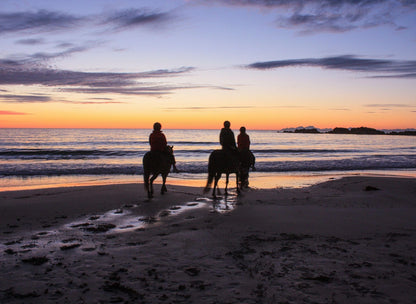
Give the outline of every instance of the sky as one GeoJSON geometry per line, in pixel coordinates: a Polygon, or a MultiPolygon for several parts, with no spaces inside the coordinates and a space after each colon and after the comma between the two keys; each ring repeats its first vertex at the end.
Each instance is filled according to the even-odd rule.
{"type": "Polygon", "coordinates": [[[277,130],[288,127],[309,126],[324,128],[365,126],[380,129],[395,129],[416,128],[416,1],[403,0],[143,0],[70,0],[0,0],[0,128],[151,128],[155,121],[161,121],[163,128],[220,129],[224,120],[230,120],[232,128],[263,129],[277,130]]]}

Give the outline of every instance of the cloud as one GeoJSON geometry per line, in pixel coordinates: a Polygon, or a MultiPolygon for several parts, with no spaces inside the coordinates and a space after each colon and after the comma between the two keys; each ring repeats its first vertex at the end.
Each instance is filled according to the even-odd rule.
{"type": "Polygon", "coordinates": [[[44,40],[40,38],[29,38],[27,39],[21,39],[16,41],[17,44],[30,45],[39,45],[44,43],[44,40]]]}
{"type": "Polygon", "coordinates": [[[416,2],[407,0],[332,0],[225,0],[199,0],[198,3],[211,4],[213,2],[231,6],[260,8],[277,14],[276,21],[276,26],[282,28],[288,28],[298,30],[303,33],[312,33],[325,31],[330,32],[343,32],[352,30],[358,28],[367,28],[385,25],[391,26],[400,31],[406,27],[396,24],[396,20],[399,15],[405,14],[416,11],[416,2]]]}
{"type": "Polygon", "coordinates": [[[198,106],[178,107],[166,107],[163,109],[168,110],[208,110],[235,109],[252,109],[267,108],[265,109],[274,108],[307,108],[304,106],[282,105],[283,106],[272,106],[252,105],[249,105],[245,106],[198,106]]]}
{"type": "Polygon", "coordinates": [[[115,26],[115,30],[125,29],[132,28],[145,25],[160,25],[164,24],[173,19],[170,13],[164,12],[151,12],[144,9],[128,9],[126,10],[122,10],[111,14],[104,19],[103,24],[112,24],[115,26]]]}
{"type": "Polygon", "coordinates": [[[111,101],[92,101],[62,101],[60,102],[75,104],[89,105],[106,104],[125,104],[125,102],[111,101]]]}
{"type": "MultiPolygon", "coordinates": [[[[42,103],[55,102],[75,104],[122,104],[126,102],[113,101],[109,98],[101,98],[104,101],[71,101],[59,99],[54,99],[49,96],[37,94],[26,95],[8,94],[0,94],[0,102],[13,103],[42,103]]],[[[99,98],[93,98],[98,100],[99,98]]],[[[8,114],[11,115],[13,114],[8,114]]]]}
{"type": "MultiPolygon", "coordinates": [[[[195,69],[191,67],[182,67],[175,69],[163,69],[134,73],[88,72],[53,69],[48,68],[38,61],[42,59],[48,60],[52,58],[81,50],[72,48],[63,52],[51,54],[37,53],[22,59],[0,59],[0,85],[40,85],[48,87],[52,87],[62,92],[71,92],[91,94],[107,94],[111,93],[129,95],[141,95],[158,96],[171,93],[173,90],[205,87],[210,88],[210,86],[199,86],[190,85],[176,86],[151,83],[151,79],[155,79],[179,76],[190,72],[195,69]]],[[[0,100],[11,102],[48,102],[52,101],[47,96],[33,95],[20,95],[4,94],[0,96],[0,100]]],[[[117,103],[113,101],[105,101],[104,103],[117,103]]],[[[218,89],[221,87],[212,87],[218,89]]]]}
{"type": "Polygon", "coordinates": [[[330,110],[337,111],[351,111],[351,109],[347,108],[330,108],[330,110]]]}
{"type": "Polygon", "coordinates": [[[35,95],[25,95],[5,94],[0,94],[0,101],[12,103],[34,103],[32,102],[40,103],[49,102],[53,100],[48,96],[42,95],[33,94],[35,95]]]}
{"type": "Polygon", "coordinates": [[[145,79],[177,76],[191,71],[195,68],[189,67],[183,67],[176,69],[164,69],[135,73],[89,72],[83,72],[67,70],[51,69],[43,66],[36,60],[43,59],[48,59],[83,50],[81,48],[74,48],[58,53],[50,54],[40,53],[34,54],[27,58],[21,59],[0,59],[0,85],[33,85],[56,86],[75,86],[98,87],[122,87],[136,85],[138,79],[145,79]]]}
{"type": "Polygon", "coordinates": [[[96,97],[98,98],[90,98],[90,100],[99,100],[110,101],[114,99],[110,98],[103,98],[105,97],[100,98],[96,97]]]}
{"type": "Polygon", "coordinates": [[[80,24],[82,21],[87,20],[83,17],[74,16],[64,13],[42,10],[36,11],[0,13],[0,34],[5,33],[24,31],[33,32],[39,32],[52,31],[70,28],[80,24]]]}
{"type": "Polygon", "coordinates": [[[171,94],[174,90],[193,89],[197,89],[204,88],[209,89],[230,90],[234,90],[231,88],[227,88],[215,86],[205,85],[153,85],[150,83],[143,83],[139,86],[123,86],[115,87],[117,86],[94,87],[70,87],[61,89],[61,91],[68,92],[82,93],[89,94],[113,94],[132,95],[136,95],[157,96],[171,94]]]}
{"type": "Polygon", "coordinates": [[[258,108],[255,106],[214,106],[210,107],[206,106],[192,106],[188,107],[167,107],[163,109],[168,110],[207,110],[226,109],[247,109],[258,108]]]}
{"type": "Polygon", "coordinates": [[[0,110],[0,115],[29,115],[29,113],[18,112],[12,111],[4,111],[0,110]]]}
{"type": "Polygon", "coordinates": [[[415,78],[416,74],[416,61],[384,60],[386,59],[373,59],[361,58],[350,55],[341,56],[318,58],[295,59],[257,62],[244,66],[250,69],[265,70],[289,67],[297,67],[301,66],[312,67],[318,67],[326,69],[340,70],[360,72],[377,73],[392,73],[392,75],[385,76],[381,74],[381,77],[411,78],[415,78]]]}
{"type": "Polygon", "coordinates": [[[36,53],[32,54],[30,58],[36,60],[45,60],[57,58],[72,55],[70,54],[76,53],[83,52],[89,49],[87,46],[81,46],[79,47],[72,47],[60,52],[51,53],[41,52],[36,53]]]}
{"type": "Polygon", "coordinates": [[[53,59],[70,56],[73,54],[86,51],[90,49],[98,43],[95,42],[88,42],[83,45],[79,46],[75,46],[72,44],[68,44],[69,47],[59,52],[39,52],[31,54],[24,54],[14,55],[10,57],[6,58],[0,58],[0,70],[4,70],[6,72],[11,69],[13,70],[18,69],[41,69],[46,63],[46,61],[53,59]]]}
{"type": "Polygon", "coordinates": [[[366,104],[365,107],[380,107],[378,108],[393,107],[403,108],[412,107],[416,107],[413,105],[414,106],[407,104],[366,104]]]}
{"type": "MultiPolygon", "coordinates": [[[[8,12],[0,13],[0,34],[9,33],[24,32],[33,33],[48,32],[60,30],[71,30],[80,27],[84,25],[83,29],[90,29],[108,25],[112,26],[114,30],[124,30],[142,26],[154,25],[155,26],[164,25],[168,22],[174,19],[173,15],[169,12],[162,12],[150,11],[143,9],[132,8],[109,13],[104,13],[100,14],[83,16],[73,15],[57,11],[42,10],[34,11],[8,12]]],[[[43,41],[36,39],[27,39],[17,42],[23,44],[38,44],[43,41]]]]}

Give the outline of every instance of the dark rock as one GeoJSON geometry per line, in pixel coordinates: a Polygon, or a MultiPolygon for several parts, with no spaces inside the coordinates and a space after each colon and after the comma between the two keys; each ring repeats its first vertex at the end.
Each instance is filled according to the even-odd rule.
{"type": "Polygon", "coordinates": [[[42,256],[38,257],[33,257],[26,259],[22,259],[22,262],[34,265],[36,266],[41,265],[49,261],[50,260],[46,257],[42,256]]]}
{"type": "Polygon", "coordinates": [[[309,129],[297,129],[293,132],[297,133],[301,133],[318,134],[320,133],[316,128],[313,128],[309,129]]]}
{"type": "Polygon", "coordinates": [[[116,227],[116,225],[109,223],[103,223],[92,227],[88,227],[84,228],[83,229],[90,232],[98,233],[102,232],[106,232],[116,227]]]}
{"type": "Polygon", "coordinates": [[[365,191],[374,191],[381,190],[379,188],[371,186],[366,186],[364,190],[365,191]]]}
{"type": "Polygon", "coordinates": [[[62,251],[73,249],[81,246],[81,244],[77,243],[74,244],[66,245],[60,247],[60,250],[64,250],[62,251]]]}

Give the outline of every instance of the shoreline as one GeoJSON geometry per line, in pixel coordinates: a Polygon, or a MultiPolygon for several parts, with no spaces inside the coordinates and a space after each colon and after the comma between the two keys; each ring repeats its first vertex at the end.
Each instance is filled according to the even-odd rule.
{"type": "MultiPolygon", "coordinates": [[[[292,172],[250,172],[250,186],[259,189],[288,188],[301,188],[306,187],[329,180],[350,176],[363,176],[408,177],[412,177],[416,178],[416,169],[387,169],[385,170],[364,170],[346,171],[292,172]]],[[[140,183],[144,180],[142,175],[86,175],[84,176],[70,175],[68,176],[42,176],[20,177],[4,177],[0,178],[1,183],[0,188],[0,192],[54,188],[84,186],[93,186],[119,184],[140,183]]],[[[177,174],[171,173],[168,177],[167,184],[183,186],[198,187],[204,187],[206,182],[207,174],[203,173],[202,174],[182,173],[177,174]]],[[[161,180],[160,176],[155,180],[155,184],[160,184],[161,180]]],[[[232,187],[234,179],[232,174],[229,182],[232,187]]],[[[220,186],[224,184],[224,175],[219,182],[220,186]]]]}
{"type": "Polygon", "coordinates": [[[74,303],[136,303],[301,303],[413,303],[416,296],[415,258],[416,242],[416,178],[351,176],[327,181],[303,188],[250,189],[238,197],[233,192],[227,197],[211,198],[211,193],[203,196],[201,187],[168,185],[168,193],[163,196],[159,194],[160,185],[155,185],[155,198],[149,201],[141,183],[57,188],[4,192],[0,193],[0,289],[0,302],[5,303],[53,303],[57,302],[74,303]]]}

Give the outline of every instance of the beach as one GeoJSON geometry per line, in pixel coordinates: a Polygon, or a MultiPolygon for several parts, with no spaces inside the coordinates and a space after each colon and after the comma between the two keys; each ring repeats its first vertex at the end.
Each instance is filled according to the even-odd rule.
{"type": "Polygon", "coordinates": [[[155,185],[155,197],[149,201],[141,183],[56,188],[0,192],[0,303],[7,303],[416,303],[416,178],[349,176],[302,188],[248,189],[237,197],[233,191],[228,196],[220,195],[216,201],[200,187],[168,185],[168,194],[159,195],[160,185],[155,185]]]}

